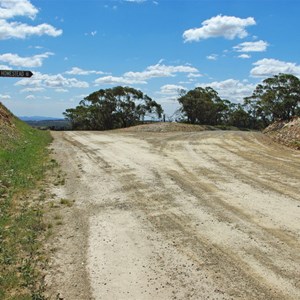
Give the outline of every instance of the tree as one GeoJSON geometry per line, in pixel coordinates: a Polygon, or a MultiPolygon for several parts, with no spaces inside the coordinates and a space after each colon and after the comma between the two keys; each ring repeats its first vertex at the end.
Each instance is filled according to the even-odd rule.
{"type": "Polygon", "coordinates": [[[231,107],[230,112],[228,115],[228,124],[239,128],[251,128],[251,120],[249,114],[246,112],[241,104],[237,104],[231,103],[231,107]]]}
{"type": "Polygon", "coordinates": [[[160,118],[163,112],[162,107],[149,97],[140,91],[130,87],[124,87],[118,86],[111,89],[101,89],[84,98],[75,109],[67,109],[64,114],[66,118],[70,120],[73,128],[75,129],[96,130],[105,130],[131,126],[136,124],[148,114],[155,115],[160,118]]]}
{"type": "Polygon", "coordinates": [[[223,100],[219,97],[217,92],[213,89],[209,87],[204,88],[198,87],[193,90],[188,91],[187,93],[181,94],[178,100],[181,105],[181,111],[187,119],[188,122],[192,124],[199,124],[214,125],[219,124],[225,122],[226,117],[226,113],[225,113],[228,109],[228,105],[229,101],[223,100]]]}
{"type": "Polygon", "coordinates": [[[263,122],[265,126],[277,119],[287,120],[294,116],[299,115],[300,109],[300,80],[296,76],[289,74],[280,74],[273,77],[265,79],[262,83],[258,85],[250,97],[246,97],[244,102],[250,115],[256,120],[263,122]]]}
{"type": "Polygon", "coordinates": [[[215,119],[214,123],[220,125],[224,125],[228,124],[229,120],[233,105],[229,100],[219,98],[215,100],[214,105],[214,113],[215,119]]]}

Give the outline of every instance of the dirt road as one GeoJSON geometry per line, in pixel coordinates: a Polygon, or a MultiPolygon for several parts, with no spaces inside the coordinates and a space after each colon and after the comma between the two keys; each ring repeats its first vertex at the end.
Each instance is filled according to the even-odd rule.
{"type": "Polygon", "coordinates": [[[67,174],[66,184],[54,191],[57,197],[75,200],[74,206],[64,210],[64,225],[55,239],[56,248],[52,258],[52,271],[47,275],[48,291],[51,299],[83,300],[88,299],[278,299],[300,299],[300,153],[275,144],[259,133],[214,131],[196,132],[167,132],[163,133],[114,131],[110,132],[53,132],[55,139],[53,145],[55,156],[67,174]]]}

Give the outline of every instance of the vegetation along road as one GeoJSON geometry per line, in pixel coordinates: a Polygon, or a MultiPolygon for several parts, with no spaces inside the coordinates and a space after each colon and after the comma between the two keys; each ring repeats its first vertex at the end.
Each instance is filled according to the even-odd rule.
{"type": "Polygon", "coordinates": [[[260,133],[232,131],[166,132],[148,132],[131,129],[102,132],[54,132],[53,152],[66,174],[66,183],[53,191],[58,197],[75,201],[73,206],[65,210],[63,229],[54,237],[57,248],[53,255],[51,269],[46,277],[49,297],[53,299],[135,299],[300,299],[300,153],[276,144],[260,133]]]}

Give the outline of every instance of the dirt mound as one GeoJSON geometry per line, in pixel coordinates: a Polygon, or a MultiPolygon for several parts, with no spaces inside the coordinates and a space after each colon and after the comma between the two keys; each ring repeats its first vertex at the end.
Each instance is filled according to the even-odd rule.
{"type": "Polygon", "coordinates": [[[9,140],[16,137],[17,136],[16,127],[14,123],[14,117],[12,113],[0,102],[0,146],[5,146],[8,140],[9,140]]]}
{"type": "Polygon", "coordinates": [[[180,123],[160,122],[158,123],[152,123],[134,126],[122,129],[121,128],[122,131],[135,132],[171,132],[178,131],[185,132],[202,131],[207,130],[212,128],[210,126],[198,125],[186,124],[180,123]]]}
{"type": "Polygon", "coordinates": [[[300,117],[296,117],[289,121],[277,121],[267,127],[263,132],[277,142],[278,142],[292,148],[300,150],[300,117]]]}
{"type": "Polygon", "coordinates": [[[0,102],[0,126],[11,126],[12,124],[12,115],[4,105],[0,102]]]}

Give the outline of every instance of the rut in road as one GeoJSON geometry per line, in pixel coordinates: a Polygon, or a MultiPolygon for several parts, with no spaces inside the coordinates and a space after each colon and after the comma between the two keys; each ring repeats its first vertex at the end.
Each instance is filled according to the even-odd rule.
{"type": "MultiPolygon", "coordinates": [[[[68,175],[66,186],[59,192],[76,200],[73,219],[82,220],[82,232],[68,240],[70,251],[75,255],[74,249],[80,247],[79,236],[84,251],[80,260],[85,263],[77,268],[74,260],[72,267],[66,265],[62,249],[57,264],[64,273],[72,272],[72,284],[57,279],[52,281],[52,286],[60,289],[63,295],[88,299],[212,299],[300,299],[300,188],[300,153],[276,145],[259,133],[239,132],[168,132],[162,133],[113,131],[109,132],[76,132],[54,133],[55,140],[53,146],[57,157],[68,175]],[[89,282],[82,280],[74,285],[76,271],[79,278],[88,278],[89,282]]],[[[72,233],[72,225],[68,230],[72,233]]]]}

